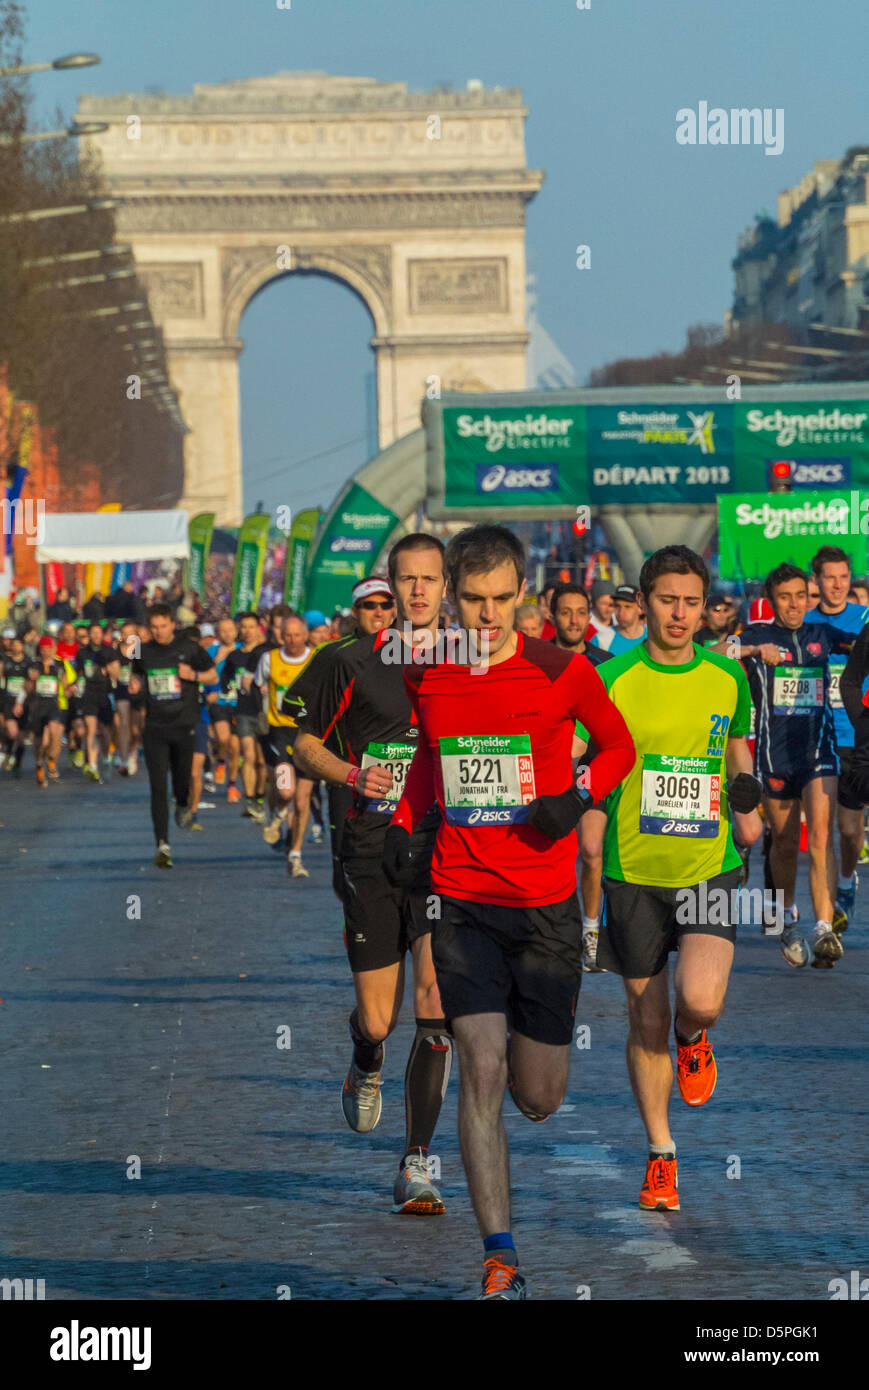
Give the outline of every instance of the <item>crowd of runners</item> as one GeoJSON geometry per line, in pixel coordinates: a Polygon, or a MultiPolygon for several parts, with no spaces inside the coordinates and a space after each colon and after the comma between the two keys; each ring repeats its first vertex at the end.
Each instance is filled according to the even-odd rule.
{"type": "Polygon", "coordinates": [[[807,573],[786,562],[770,571],[763,596],[745,604],[712,589],[704,560],[685,546],[667,546],[646,559],[636,585],[557,583],[526,601],[526,555],[509,528],[483,524],[460,531],[446,546],[425,532],[405,536],[391,548],[387,571],[356,583],[348,612],[331,620],[281,607],[181,625],[166,602],[152,604],[144,621],[50,622],[42,633],[3,627],[0,670],[0,776],[35,776],[41,788],[74,774],[94,783],[147,771],[157,867],[171,869],[170,788],[178,828],[202,831],[203,794],[226,797],[303,880],[305,839],[332,839],[332,879],[356,996],[349,1024],[352,1053],[341,1097],[348,1126],[366,1134],[380,1121],[386,1041],[398,1022],[409,955],[416,1030],[405,1067],[405,1140],[394,1185],[393,1211],[422,1217],[446,1210],[427,1161],[456,1049],[460,1065],[458,1138],[483,1245],[482,1299],[527,1297],[511,1231],[508,1151],[502,1116],[505,1091],[528,1120],[542,1123],[564,1100],[582,974],[614,972],[623,978],[627,1004],[627,1066],[649,1147],[638,1204],[649,1211],[679,1209],[676,1148],[669,1125],[674,1028],[678,1094],[690,1106],[704,1105],[715,1090],[717,1069],[709,1033],[723,1009],[738,927],[774,937],[786,965],[829,971],[839,963],[854,907],[869,791],[869,591],[854,579],[843,550],[822,546],[807,573]],[[794,896],[801,845],[807,854],[814,924],[801,922],[794,896]],[[754,845],[762,858],[764,890],[746,889],[754,845]]]}

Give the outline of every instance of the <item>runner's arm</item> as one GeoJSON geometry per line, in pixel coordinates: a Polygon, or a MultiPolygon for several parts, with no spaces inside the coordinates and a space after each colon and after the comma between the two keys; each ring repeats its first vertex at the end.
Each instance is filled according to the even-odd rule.
{"type": "Polygon", "coordinates": [[[586,728],[598,751],[589,764],[588,786],[594,802],[602,800],[628,775],[637,758],[634,743],[623,717],[609,696],[607,688],[598,671],[587,663],[574,659],[572,677],[576,684],[569,715],[586,728]]]}
{"type": "MultiPolygon", "coordinates": [[[[728,781],[732,782],[741,774],[753,775],[753,759],[745,737],[730,737],[727,742],[725,753],[725,764],[728,781]]],[[[731,808],[731,821],[736,839],[740,845],[747,848],[754,844],[760,838],[762,831],[762,823],[758,810],[745,813],[740,813],[731,808]]]]}
{"type": "Polygon", "coordinates": [[[854,644],[840,679],[840,694],[850,721],[855,729],[855,742],[862,744],[869,739],[869,710],[863,701],[863,684],[869,672],[869,627],[864,626],[854,644]]]}
{"type": "Polygon", "coordinates": [[[412,833],[431,809],[436,799],[434,780],[434,762],[431,750],[420,727],[416,750],[405,781],[404,791],[391,821],[391,825],[400,827],[412,833]]]}

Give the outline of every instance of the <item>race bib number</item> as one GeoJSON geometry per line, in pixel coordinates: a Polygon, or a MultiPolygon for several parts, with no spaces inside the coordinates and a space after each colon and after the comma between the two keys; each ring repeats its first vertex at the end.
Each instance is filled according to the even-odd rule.
{"type": "Polygon", "coordinates": [[[363,754],[361,765],[363,772],[367,767],[378,766],[386,768],[392,773],[393,783],[388,794],[381,798],[363,798],[366,810],[392,815],[402,795],[409,770],[416,749],[415,745],[399,743],[384,744],[370,743],[363,754]]]}
{"type": "Polygon", "coordinates": [[[36,681],[36,695],[48,698],[55,698],[58,693],[58,679],[53,676],[39,675],[36,681]]]}
{"type": "Polygon", "coordinates": [[[535,798],[534,768],[529,735],[510,736],[476,736],[440,738],[439,742],[447,823],[470,826],[504,825],[525,821],[527,805],[535,798]]]}
{"type": "Polygon", "coordinates": [[[119,672],[119,683],[125,686],[128,686],[131,678],[132,671],[130,665],[121,665],[119,672]]]}
{"type": "Polygon", "coordinates": [[[645,754],[643,758],[640,815],[640,833],[666,835],[674,837],[715,838],[720,833],[721,759],[713,757],[678,757],[645,754]]]}
{"type": "Polygon", "coordinates": [[[156,700],[165,700],[180,699],[182,692],[181,681],[176,668],[147,670],[148,691],[151,697],[156,700]]]}
{"type": "Polygon", "coordinates": [[[824,674],[822,668],[783,666],[776,666],[774,670],[773,691],[774,714],[790,714],[805,715],[813,712],[824,705],[824,674]]]}
{"type": "Polygon", "coordinates": [[[84,662],[84,671],[85,679],[89,680],[93,678],[96,668],[96,664],[93,660],[87,659],[84,662]]]}
{"type": "Polygon", "coordinates": [[[20,696],[23,690],[24,684],[24,677],[18,676],[11,676],[6,678],[6,689],[8,694],[16,698],[20,696]]]}
{"type": "Polygon", "coordinates": [[[843,709],[844,705],[840,691],[840,683],[841,677],[844,667],[830,664],[829,671],[829,703],[832,709],[843,709]]]}
{"type": "Polygon", "coordinates": [[[81,677],[75,681],[71,692],[74,697],[79,698],[84,695],[85,681],[84,677],[81,677]]]}

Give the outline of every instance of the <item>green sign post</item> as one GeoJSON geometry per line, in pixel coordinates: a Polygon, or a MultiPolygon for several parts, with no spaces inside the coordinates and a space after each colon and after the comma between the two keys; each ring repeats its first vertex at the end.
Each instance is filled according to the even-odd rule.
{"type": "Polygon", "coordinates": [[[231,609],[232,615],[242,611],[255,610],[259,599],[270,521],[268,514],[253,514],[245,518],[239,531],[232,586],[231,609]]]}
{"type": "Polygon", "coordinates": [[[372,572],[379,555],[390,536],[400,524],[400,517],[356,483],[351,483],[318,539],[309,568],[305,598],[306,604],[329,615],[337,608],[350,606],[350,592],[354,583],[372,572]]]}
{"type": "Polygon", "coordinates": [[[804,492],[787,494],[752,493],[722,496],[719,500],[719,566],[721,579],[738,581],[763,579],[778,563],[789,562],[807,569],[814,554],[824,544],[840,546],[849,557],[855,574],[866,573],[869,494],[857,493],[804,492]]]}
{"type": "Polygon", "coordinates": [[[298,611],[304,604],[306,570],[310,549],[320,517],[319,509],[305,509],[295,514],[287,544],[284,596],[284,601],[298,611]]]}
{"type": "Polygon", "coordinates": [[[204,592],[205,572],[209,555],[215,518],[215,513],[200,513],[191,518],[188,529],[189,534],[190,554],[184,587],[192,589],[200,599],[204,592]]]}

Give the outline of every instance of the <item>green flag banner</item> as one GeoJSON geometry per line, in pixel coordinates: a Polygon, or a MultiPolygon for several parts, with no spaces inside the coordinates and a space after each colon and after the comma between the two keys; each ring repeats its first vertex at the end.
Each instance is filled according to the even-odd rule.
{"type": "Polygon", "coordinates": [[[244,520],[239,530],[231,598],[231,613],[235,614],[241,611],[255,610],[259,599],[270,521],[267,514],[253,514],[244,520]]]}
{"type": "Polygon", "coordinates": [[[187,575],[184,587],[192,589],[200,599],[204,593],[205,573],[209,555],[215,518],[215,514],[208,512],[195,515],[189,522],[190,557],[187,563],[187,575]]]}
{"type": "Polygon", "coordinates": [[[317,508],[300,511],[294,515],[287,545],[287,551],[284,592],[284,601],[300,612],[304,606],[306,571],[311,545],[321,516],[317,508]]]}
{"type": "Polygon", "coordinates": [[[854,492],[831,493],[806,491],[792,494],[734,494],[719,497],[719,569],[722,580],[761,580],[777,565],[786,561],[807,570],[812,557],[822,545],[829,544],[842,548],[850,558],[854,573],[866,573],[869,494],[854,492]]]}
{"type": "Polygon", "coordinates": [[[352,585],[358,580],[370,574],[384,545],[400,523],[399,517],[358,484],[352,483],[324,528],[315,546],[308,574],[305,599],[309,606],[320,610],[328,616],[338,608],[350,606],[352,585]]]}

